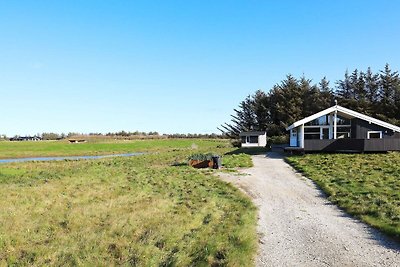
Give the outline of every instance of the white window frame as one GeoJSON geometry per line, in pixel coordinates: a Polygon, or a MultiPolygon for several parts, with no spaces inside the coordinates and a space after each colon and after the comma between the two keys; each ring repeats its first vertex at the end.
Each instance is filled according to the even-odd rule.
{"type": "MultiPolygon", "coordinates": [[[[323,136],[323,131],[324,129],[328,129],[329,130],[329,125],[325,126],[321,126],[320,129],[320,140],[323,140],[324,139],[323,136]]],[[[325,139],[330,139],[329,138],[329,132],[328,133],[328,138],[325,139]]]]}
{"type": "Polygon", "coordinates": [[[246,140],[245,143],[241,143],[244,144],[255,144],[259,143],[259,137],[261,136],[257,135],[247,135],[245,136],[244,136],[246,140]],[[252,143],[250,138],[252,137],[257,137],[257,143],[252,143]]]}
{"type": "Polygon", "coordinates": [[[382,139],[383,137],[383,131],[368,131],[367,134],[367,139],[370,139],[370,134],[373,133],[371,134],[379,133],[380,135],[379,139],[382,139]]]}

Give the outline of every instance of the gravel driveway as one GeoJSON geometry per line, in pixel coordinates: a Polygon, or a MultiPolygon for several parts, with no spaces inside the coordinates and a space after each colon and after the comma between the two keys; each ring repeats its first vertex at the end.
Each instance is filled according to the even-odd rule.
{"type": "Polygon", "coordinates": [[[221,173],[221,178],[238,186],[251,196],[259,209],[259,216],[258,229],[260,237],[260,243],[259,254],[256,261],[256,266],[400,266],[400,244],[392,241],[370,227],[350,217],[329,202],[310,180],[295,172],[283,159],[280,153],[271,152],[266,155],[253,156],[254,167],[240,171],[242,175],[236,175],[221,173]]]}

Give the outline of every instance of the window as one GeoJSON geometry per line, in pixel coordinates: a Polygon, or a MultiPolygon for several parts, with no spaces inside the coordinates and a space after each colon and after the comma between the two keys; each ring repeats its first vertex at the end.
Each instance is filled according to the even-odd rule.
{"type": "Polygon", "coordinates": [[[351,128],[349,127],[343,126],[345,127],[341,126],[343,127],[337,127],[337,132],[350,132],[351,128]]]}
{"type": "Polygon", "coordinates": [[[305,140],[316,139],[322,139],[320,138],[320,134],[319,132],[316,134],[305,134],[304,137],[305,140]]]}
{"type": "Polygon", "coordinates": [[[337,139],[348,138],[350,138],[350,133],[348,132],[337,132],[337,139]]]}
{"type": "Polygon", "coordinates": [[[304,128],[304,132],[307,134],[308,133],[319,133],[320,131],[320,127],[315,127],[311,128],[304,128]]]}
{"type": "Polygon", "coordinates": [[[304,129],[304,139],[308,140],[311,139],[320,139],[321,135],[321,126],[306,126],[304,129]]]}
{"type": "Polygon", "coordinates": [[[337,121],[336,119],[337,125],[351,125],[351,123],[350,119],[345,118],[340,116],[337,116],[337,121]]]}
{"type": "Polygon", "coordinates": [[[382,131],[368,131],[367,134],[367,138],[370,139],[381,139],[382,137],[382,131]]]}
{"type": "MultiPolygon", "coordinates": [[[[305,126],[325,126],[330,124],[331,122],[333,125],[333,121],[334,115],[328,116],[330,115],[324,115],[305,124],[305,126]]],[[[337,117],[336,121],[337,125],[351,125],[351,120],[347,118],[337,115],[337,117]]]]}
{"type": "Polygon", "coordinates": [[[258,136],[250,136],[249,139],[249,143],[258,143],[258,136]]]}
{"type": "Polygon", "coordinates": [[[328,115],[323,115],[325,116],[322,116],[314,120],[309,122],[310,123],[304,124],[307,126],[315,126],[324,125],[328,125],[328,115]]]}
{"type": "Polygon", "coordinates": [[[337,127],[337,139],[346,138],[350,138],[351,136],[351,130],[350,126],[340,126],[342,127],[337,127]]]}
{"type": "Polygon", "coordinates": [[[242,136],[241,139],[241,141],[243,144],[248,143],[258,143],[258,136],[242,136]]]}

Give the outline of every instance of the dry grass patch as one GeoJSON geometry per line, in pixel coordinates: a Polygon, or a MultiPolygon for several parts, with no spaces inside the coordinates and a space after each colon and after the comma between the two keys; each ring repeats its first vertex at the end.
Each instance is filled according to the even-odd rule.
{"type": "MultiPolygon", "coordinates": [[[[0,250],[0,263],[8,265],[83,265],[109,266],[117,265],[136,266],[248,266],[253,264],[253,257],[256,250],[256,210],[251,201],[236,189],[207,173],[185,166],[170,166],[173,162],[182,161],[191,153],[190,149],[179,149],[174,151],[129,158],[111,158],[99,160],[26,163],[0,165],[0,250]]],[[[203,148],[222,154],[229,148],[217,148],[216,146],[203,148]]]]}

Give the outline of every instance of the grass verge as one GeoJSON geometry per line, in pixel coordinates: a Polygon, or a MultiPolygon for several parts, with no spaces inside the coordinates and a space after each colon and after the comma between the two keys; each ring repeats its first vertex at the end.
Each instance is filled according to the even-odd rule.
{"type": "MultiPolygon", "coordinates": [[[[222,142],[190,141],[186,146],[163,145],[156,153],[130,158],[111,158],[96,160],[0,164],[0,265],[84,265],[107,266],[113,265],[142,266],[252,266],[257,246],[256,225],[256,209],[250,200],[235,188],[206,172],[182,165],[172,166],[176,162],[183,162],[194,149],[199,152],[211,152],[223,154],[232,150],[222,142]]],[[[153,142],[152,149],[157,150],[153,142]]]]}
{"type": "Polygon", "coordinates": [[[142,152],[163,152],[173,150],[185,149],[189,147],[208,147],[212,148],[217,146],[220,147],[229,147],[229,142],[226,140],[204,139],[160,139],[156,140],[117,140],[113,142],[109,140],[96,140],[92,142],[82,143],[70,143],[66,140],[60,141],[19,142],[9,142],[11,141],[0,142],[0,159],[9,158],[36,157],[39,156],[43,157],[50,156],[69,156],[92,155],[117,154],[119,153],[142,152]]]}
{"type": "Polygon", "coordinates": [[[317,183],[323,191],[327,193],[330,201],[345,209],[349,213],[374,227],[379,229],[389,235],[399,239],[400,235],[400,153],[392,153],[383,154],[308,154],[304,156],[293,156],[286,158],[295,168],[317,183]]]}
{"type": "Polygon", "coordinates": [[[223,166],[227,168],[246,167],[252,167],[253,165],[252,160],[250,155],[242,153],[238,154],[224,155],[222,158],[222,162],[223,166]]]}

